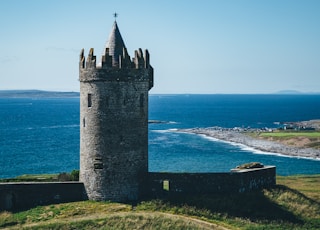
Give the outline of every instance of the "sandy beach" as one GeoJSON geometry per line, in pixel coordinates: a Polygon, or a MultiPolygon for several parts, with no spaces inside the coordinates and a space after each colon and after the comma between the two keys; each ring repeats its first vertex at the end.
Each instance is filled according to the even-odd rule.
{"type": "Polygon", "coordinates": [[[258,150],[269,153],[279,154],[288,156],[318,159],[320,160],[320,150],[312,148],[303,148],[285,145],[277,142],[266,140],[257,139],[252,137],[245,134],[241,130],[225,128],[215,127],[210,128],[202,128],[180,129],[174,131],[180,132],[196,134],[214,138],[220,140],[244,145],[252,148],[258,150]]]}

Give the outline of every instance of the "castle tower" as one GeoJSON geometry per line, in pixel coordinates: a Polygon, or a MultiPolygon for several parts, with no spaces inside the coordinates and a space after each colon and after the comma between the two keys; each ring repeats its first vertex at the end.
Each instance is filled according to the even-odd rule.
{"type": "Polygon", "coordinates": [[[135,55],[131,61],[115,20],[100,64],[97,64],[93,49],[91,48],[86,59],[84,55],[84,50],[81,50],[79,68],[80,92],[80,181],[83,182],[89,199],[94,200],[106,200],[119,201],[136,200],[141,193],[141,189],[148,171],[148,92],[153,86],[153,69],[149,63],[149,54],[147,50],[143,53],[141,49],[135,51],[135,55]]]}

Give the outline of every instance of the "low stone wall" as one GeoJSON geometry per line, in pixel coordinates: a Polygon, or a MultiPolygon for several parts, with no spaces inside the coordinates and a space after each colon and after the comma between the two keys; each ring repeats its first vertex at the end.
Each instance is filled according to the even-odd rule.
{"type": "Polygon", "coordinates": [[[87,199],[83,183],[77,182],[54,182],[50,183],[42,182],[34,183],[36,182],[29,182],[25,183],[0,183],[0,211],[6,210],[11,211],[24,210],[41,205],[44,205],[78,201],[85,200],[87,199]]]}
{"type": "Polygon", "coordinates": [[[272,166],[265,166],[267,167],[256,169],[238,170],[238,171],[222,173],[149,173],[149,184],[147,185],[149,189],[149,194],[153,197],[160,197],[168,193],[191,194],[189,195],[201,194],[238,193],[255,190],[274,186],[276,183],[276,167],[272,166]]]}
{"type": "MultiPolygon", "coordinates": [[[[148,173],[144,179],[147,182],[141,192],[142,197],[149,197],[156,198],[164,196],[166,194],[179,194],[198,195],[205,194],[240,193],[274,186],[276,183],[276,167],[272,166],[265,166],[264,168],[254,169],[238,170],[233,172],[221,173],[148,173]]],[[[6,210],[11,211],[26,210],[37,206],[69,202],[82,201],[88,199],[83,183],[79,182],[29,182],[25,183],[0,183],[0,211],[6,210]]]]}

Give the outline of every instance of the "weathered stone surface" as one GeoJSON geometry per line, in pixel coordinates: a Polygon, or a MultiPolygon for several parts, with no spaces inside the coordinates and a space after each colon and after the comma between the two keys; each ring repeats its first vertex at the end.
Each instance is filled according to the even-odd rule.
{"type": "MultiPolygon", "coordinates": [[[[92,175],[98,178],[87,178],[90,184],[90,179],[96,183],[91,185],[91,199],[95,199],[99,200],[104,198],[112,200],[131,199],[136,199],[138,194],[140,198],[160,198],[167,194],[182,195],[190,195],[213,194],[226,194],[241,193],[271,187],[276,184],[276,168],[273,166],[266,166],[263,168],[238,170],[233,172],[217,173],[164,173],[146,172],[129,175],[132,170],[140,167],[132,167],[127,170],[121,169],[120,174],[113,177],[121,183],[117,185],[118,181],[113,181],[104,175],[92,175]],[[104,182],[105,177],[109,180],[104,182]],[[163,187],[166,182],[167,188],[163,187]],[[128,180],[133,179],[133,183],[128,180]],[[109,185],[114,187],[108,187],[109,185]]],[[[0,210],[21,210],[43,205],[84,200],[88,199],[87,194],[89,190],[84,188],[85,184],[80,182],[34,183],[0,183],[0,210]]],[[[102,162],[93,158],[92,162],[94,165],[102,162]]],[[[117,159],[118,166],[123,164],[117,159]]],[[[100,169],[99,167],[95,169],[98,173],[100,169]]],[[[108,168],[116,167],[113,164],[112,167],[108,166],[108,168]]],[[[134,165],[137,163],[129,163],[134,165]]]]}
{"type": "Polygon", "coordinates": [[[83,183],[75,182],[43,182],[39,183],[31,182],[26,183],[0,183],[0,211],[5,210],[12,211],[29,209],[40,205],[44,205],[69,202],[85,200],[87,199],[83,183]]]}
{"type": "Polygon", "coordinates": [[[160,197],[165,193],[197,195],[206,194],[218,194],[227,193],[229,194],[246,192],[274,186],[276,183],[276,168],[273,166],[267,166],[263,168],[240,170],[234,172],[216,173],[149,173],[148,195],[152,197],[160,197]],[[163,184],[165,180],[169,188],[165,191],[163,184]]]}
{"type": "MultiPolygon", "coordinates": [[[[141,49],[135,52],[135,58],[131,61],[122,39],[113,39],[111,50],[107,47],[100,66],[96,64],[96,59],[92,48],[86,60],[83,50],[80,55],[79,73],[80,87],[80,180],[84,184],[89,199],[96,200],[106,200],[119,201],[136,200],[140,196],[141,188],[145,180],[143,176],[148,172],[148,92],[153,86],[153,69],[149,63],[149,54],[146,50],[144,56],[141,49]],[[115,46],[118,52],[112,52],[115,46]],[[119,40],[120,44],[113,44],[119,40]],[[123,48],[122,54],[118,51],[123,48]]],[[[113,27],[112,33],[118,33],[110,36],[112,38],[121,36],[117,27],[113,27]]]]}

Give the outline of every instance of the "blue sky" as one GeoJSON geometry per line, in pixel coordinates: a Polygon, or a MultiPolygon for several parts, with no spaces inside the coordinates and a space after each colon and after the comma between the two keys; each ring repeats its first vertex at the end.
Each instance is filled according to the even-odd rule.
{"type": "Polygon", "coordinates": [[[100,1],[68,0],[53,1],[45,0],[11,0],[0,2],[0,89],[35,89],[69,91],[79,91],[78,72],[79,51],[84,47],[86,56],[90,48],[94,48],[96,56],[100,57],[114,20],[113,13],[119,13],[117,20],[119,28],[131,58],[137,48],[148,49],[151,56],[151,64],[155,70],[155,85],[150,93],[272,93],[282,90],[296,90],[304,92],[320,92],[320,0],[197,0],[181,1],[163,0],[159,1],[145,0],[100,1]]]}

